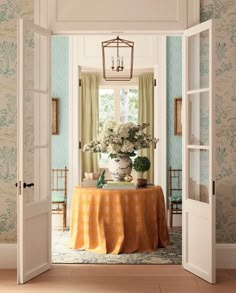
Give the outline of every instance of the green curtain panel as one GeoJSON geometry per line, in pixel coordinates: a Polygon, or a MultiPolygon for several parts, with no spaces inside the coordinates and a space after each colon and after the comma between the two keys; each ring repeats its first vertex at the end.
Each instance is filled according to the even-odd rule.
{"type": "MultiPolygon", "coordinates": [[[[98,133],[98,106],[99,84],[99,76],[92,74],[82,74],[81,79],[81,138],[82,146],[92,140],[95,139],[98,133]]],[[[98,165],[98,155],[93,153],[83,152],[83,150],[81,155],[82,159],[81,170],[82,178],[84,178],[84,172],[97,172],[99,168],[98,165]]]]}
{"type": "MultiPolygon", "coordinates": [[[[152,74],[146,74],[139,76],[139,123],[150,123],[150,126],[144,130],[147,134],[151,134],[153,137],[154,133],[154,75],[152,74]]],[[[145,173],[144,174],[148,180],[148,182],[149,182],[153,183],[154,179],[154,150],[152,145],[150,148],[140,150],[139,153],[140,156],[146,156],[150,159],[151,163],[151,167],[149,171],[145,173]]]]}

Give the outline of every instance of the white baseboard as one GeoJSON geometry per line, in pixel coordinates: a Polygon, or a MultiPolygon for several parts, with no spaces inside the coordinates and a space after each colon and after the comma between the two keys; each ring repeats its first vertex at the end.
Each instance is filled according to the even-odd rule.
{"type": "MultiPolygon", "coordinates": [[[[219,269],[236,269],[236,244],[216,244],[216,268],[219,269]]],[[[17,245],[15,244],[0,244],[0,269],[16,269],[17,267],[17,245]]]]}
{"type": "Polygon", "coordinates": [[[216,244],[216,268],[221,269],[236,269],[236,244],[216,244]]]}
{"type": "Polygon", "coordinates": [[[0,244],[0,269],[16,269],[17,267],[17,244],[15,243],[7,244],[0,244]]]}

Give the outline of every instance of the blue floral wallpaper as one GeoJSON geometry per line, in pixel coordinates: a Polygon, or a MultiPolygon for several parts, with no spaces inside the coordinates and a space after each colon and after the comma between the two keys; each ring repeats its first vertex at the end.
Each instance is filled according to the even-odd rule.
{"type": "Polygon", "coordinates": [[[217,225],[217,243],[236,243],[236,151],[236,0],[201,0],[201,22],[212,18],[216,20],[216,54],[215,58],[216,74],[216,180],[216,192],[217,213],[216,217],[217,225]]]}
{"type": "MultiPolygon", "coordinates": [[[[222,243],[236,243],[236,237],[236,127],[236,13],[236,0],[201,0],[201,21],[213,18],[217,19],[216,28],[216,74],[217,78],[216,83],[216,145],[217,203],[217,242],[222,243]]],[[[17,62],[16,53],[16,18],[20,16],[28,17],[32,18],[34,9],[32,0],[1,0],[0,3],[0,242],[16,242],[16,192],[15,188],[16,174],[16,67],[17,62]]]]}
{"type": "Polygon", "coordinates": [[[1,0],[0,3],[0,242],[16,242],[16,191],[15,187],[16,177],[16,78],[17,62],[16,25],[16,18],[21,16],[29,18],[33,16],[33,1],[29,0],[1,0]]]}

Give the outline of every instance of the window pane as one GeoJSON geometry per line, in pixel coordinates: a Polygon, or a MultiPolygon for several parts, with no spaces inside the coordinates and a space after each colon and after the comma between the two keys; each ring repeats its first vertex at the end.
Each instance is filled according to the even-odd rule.
{"type": "Polygon", "coordinates": [[[100,153],[99,166],[102,167],[107,166],[109,161],[109,155],[110,154],[100,153]]]}
{"type": "Polygon", "coordinates": [[[137,123],[138,123],[138,89],[121,89],[120,92],[120,122],[126,122],[131,121],[137,123]]]}
{"type": "Polygon", "coordinates": [[[188,177],[189,183],[188,198],[194,200],[209,203],[209,183],[208,185],[209,179],[209,152],[206,150],[191,149],[189,150],[188,151],[188,161],[189,159],[188,168],[188,177]]]}
{"type": "Polygon", "coordinates": [[[209,30],[202,32],[201,33],[190,37],[189,40],[188,44],[189,48],[188,69],[190,74],[189,75],[188,90],[193,90],[210,87],[209,86],[209,30]]]}
{"type": "Polygon", "coordinates": [[[197,93],[189,95],[188,117],[189,125],[189,140],[188,138],[189,144],[196,145],[208,145],[209,143],[209,92],[205,92],[203,93],[197,93]]]}
{"type": "MultiPolygon", "coordinates": [[[[100,125],[106,121],[107,120],[114,120],[115,114],[114,116],[115,111],[114,102],[114,90],[112,89],[99,89],[99,123],[100,125]]],[[[109,161],[108,154],[102,154],[101,152],[100,156],[99,163],[100,166],[104,166],[108,164],[108,159],[109,161]]]]}
{"type": "Polygon", "coordinates": [[[99,89],[99,122],[102,123],[107,120],[114,120],[114,90],[112,89],[99,89]]]}

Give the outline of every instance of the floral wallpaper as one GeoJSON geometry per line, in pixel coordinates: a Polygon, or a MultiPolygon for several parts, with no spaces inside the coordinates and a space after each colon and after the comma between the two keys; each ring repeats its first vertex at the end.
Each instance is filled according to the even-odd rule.
{"type": "MultiPolygon", "coordinates": [[[[216,83],[216,148],[217,200],[217,242],[222,243],[235,243],[236,239],[236,125],[236,22],[236,0],[201,0],[201,21],[213,18],[217,19],[216,28],[216,74],[217,78],[216,83]]],[[[16,174],[16,69],[17,61],[16,52],[17,48],[16,41],[16,18],[20,16],[33,18],[33,0],[1,0],[0,3],[0,242],[16,242],[16,192],[15,188],[16,174]]]]}
{"type": "Polygon", "coordinates": [[[236,0],[201,0],[201,22],[212,18],[216,20],[216,54],[215,58],[216,74],[216,181],[216,202],[217,240],[218,243],[235,243],[236,241],[236,152],[236,0]]]}
{"type": "Polygon", "coordinates": [[[0,243],[5,242],[16,242],[16,190],[15,186],[16,178],[16,85],[17,57],[16,30],[17,30],[16,19],[21,16],[29,18],[33,16],[33,5],[34,1],[30,0],[1,0],[0,3],[0,243]]]}

